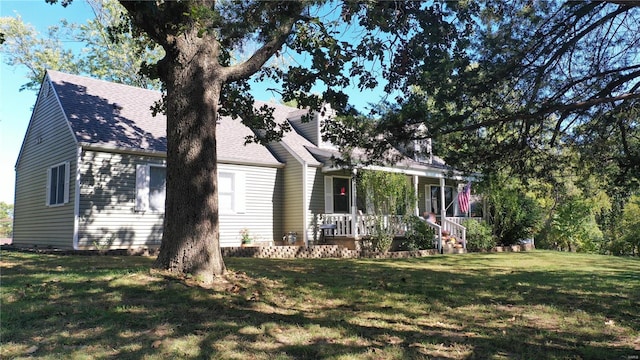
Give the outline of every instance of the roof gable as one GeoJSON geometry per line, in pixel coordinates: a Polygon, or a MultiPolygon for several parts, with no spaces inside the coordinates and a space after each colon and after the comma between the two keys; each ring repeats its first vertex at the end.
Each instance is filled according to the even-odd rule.
{"type": "Polygon", "coordinates": [[[81,143],[123,149],[133,149],[166,152],[166,121],[163,115],[153,116],[150,110],[154,103],[161,99],[161,94],[158,92],[100,80],[53,71],[48,71],[48,76],[78,142],[81,143]]]}
{"type": "MultiPolygon", "coordinates": [[[[153,116],[151,108],[162,98],[160,92],[54,71],[48,71],[47,76],[53,87],[77,141],[82,144],[128,151],[167,152],[166,117],[163,113],[153,116]]],[[[252,134],[251,130],[239,122],[228,118],[223,118],[217,126],[217,149],[219,162],[235,162],[274,165],[281,164],[266,147],[258,144],[250,144],[244,145],[245,137],[252,134]]]]}

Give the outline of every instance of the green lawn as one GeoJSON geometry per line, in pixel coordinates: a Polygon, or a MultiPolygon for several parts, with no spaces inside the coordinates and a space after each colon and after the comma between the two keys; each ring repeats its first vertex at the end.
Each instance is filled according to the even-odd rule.
{"type": "Polygon", "coordinates": [[[231,273],[208,289],[199,287],[190,279],[177,279],[149,269],[153,258],[101,256],[63,256],[1,251],[0,358],[79,359],[375,359],[638,359],[640,355],[640,259],[634,259],[540,251],[517,253],[470,254],[408,259],[378,260],[312,259],[282,260],[238,258],[225,259],[231,273]]]}

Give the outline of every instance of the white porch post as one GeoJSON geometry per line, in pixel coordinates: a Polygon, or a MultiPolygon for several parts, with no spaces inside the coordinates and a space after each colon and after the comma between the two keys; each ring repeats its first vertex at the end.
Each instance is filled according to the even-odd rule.
{"type": "Polygon", "coordinates": [[[352,196],[351,203],[351,216],[352,222],[351,231],[354,238],[357,239],[359,238],[358,229],[358,221],[357,214],[358,216],[357,201],[357,180],[356,182],[357,169],[353,169],[351,179],[351,192],[352,196]]]}
{"type": "Polygon", "coordinates": [[[446,209],[445,188],[445,181],[444,177],[440,177],[440,194],[441,202],[440,206],[441,212],[441,224],[445,225],[444,224],[446,217],[446,209]]]}
{"type": "Polygon", "coordinates": [[[419,191],[418,184],[419,178],[416,174],[413,177],[413,187],[415,199],[414,208],[414,215],[419,216],[420,216],[419,212],[419,208],[418,199],[419,191]]]}

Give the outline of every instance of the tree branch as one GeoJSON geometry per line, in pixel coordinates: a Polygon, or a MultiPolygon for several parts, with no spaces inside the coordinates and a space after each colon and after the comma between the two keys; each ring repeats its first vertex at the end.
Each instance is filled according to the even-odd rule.
{"type": "Polygon", "coordinates": [[[441,134],[447,134],[466,131],[475,130],[485,127],[489,127],[518,120],[529,120],[536,119],[544,115],[553,113],[558,111],[567,112],[580,109],[586,109],[600,104],[619,101],[635,99],[640,99],[640,93],[627,93],[612,97],[600,98],[566,104],[560,104],[541,108],[535,112],[527,114],[518,113],[507,116],[495,118],[494,119],[478,123],[440,131],[441,134]]]}
{"type": "Polygon", "coordinates": [[[277,29],[271,40],[266,43],[260,48],[246,61],[237,65],[226,68],[223,72],[223,77],[228,81],[234,81],[246,78],[259,70],[284,44],[291,33],[296,22],[302,18],[302,11],[304,7],[300,4],[292,1],[290,11],[291,15],[283,21],[283,22],[277,29]]]}

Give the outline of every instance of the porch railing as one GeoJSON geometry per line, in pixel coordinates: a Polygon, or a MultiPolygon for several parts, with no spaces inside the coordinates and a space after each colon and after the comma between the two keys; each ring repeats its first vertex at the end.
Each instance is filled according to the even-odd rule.
{"type": "Polygon", "coordinates": [[[370,215],[358,215],[358,226],[357,228],[359,236],[367,236],[371,235],[374,231],[376,225],[375,222],[380,221],[382,222],[381,226],[384,228],[390,229],[394,236],[402,236],[407,232],[407,227],[403,220],[402,216],[391,215],[387,215],[380,218],[376,216],[370,215]]]}
{"type": "Polygon", "coordinates": [[[332,224],[337,227],[333,230],[333,236],[346,237],[354,237],[352,215],[350,214],[321,214],[320,217],[320,224],[332,224]]]}
{"type": "Polygon", "coordinates": [[[434,230],[435,234],[434,244],[438,251],[439,252],[443,251],[442,250],[442,227],[438,224],[430,222],[427,222],[427,225],[434,230]]]}
{"type": "Polygon", "coordinates": [[[462,224],[464,221],[473,219],[474,220],[483,221],[482,217],[447,217],[447,221],[448,220],[457,224],[462,225],[462,224]]]}
{"type": "MultiPolygon", "coordinates": [[[[358,215],[356,222],[355,233],[351,214],[321,214],[319,220],[318,225],[327,224],[331,224],[335,225],[335,229],[333,229],[333,235],[343,237],[368,236],[372,234],[375,228],[377,217],[372,215],[358,215]]],[[[406,233],[407,229],[402,216],[388,215],[378,219],[383,222],[381,225],[386,228],[390,228],[395,236],[402,236],[406,233]]]]}
{"type": "Polygon", "coordinates": [[[465,249],[466,249],[466,228],[453,220],[449,218],[445,218],[442,222],[442,230],[448,231],[450,235],[456,238],[461,240],[465,249]]]}
{"type": "MultiPolygon", "coordinates": [[[[375,226],[376,216],[363,214],[356,216],[355,227],[352,214],[320,214],[318,221],[318,226],[324,224],[330,224],[335,225],[332,235],[340,237],[348,237],[352,238],[369,236],[373,233],[375,226]]],[[[427,224],[434,229],[436,237],[435,241],[437,249],[442,251],[442,231],[448,231],[450,235],[462,240],[464,248],[466,248],[466,228],[459,224],[463,221],[470,218],[446,218],[441,225],[432,223],[427,224]]],[[[388,215],[381,218],[384,227],[390,227],[395,236],[403,236],[408,230],[402,216],[388,215]]]]}

